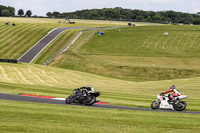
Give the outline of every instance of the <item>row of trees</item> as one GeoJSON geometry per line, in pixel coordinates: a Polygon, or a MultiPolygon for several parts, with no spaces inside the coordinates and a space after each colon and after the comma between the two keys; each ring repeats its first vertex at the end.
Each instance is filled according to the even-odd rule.
{"type": "Polygon", "coordinates": [[[0,6],[0,16],[14,16],[15,14],[15,8],[13,7],[7,6],[9,7],[1,5],[0,6]]]}
{"type": "Polygon", "coordinates": [[[173,23],[196,24],[200,24],[200,16],[197,14],[192,14],[179,12],[171,11],[161,11],[157,12],[151,11],[135,10],[129,9],[124,9],[120,7],[115,7],[117,8],[108,8],[98,9],[84,10],[80,10],[73,12],[68,12],[64,13],[54,12],[53,13],[49,12],[46,14],[48,17],[53,17],[57,18],[62,17],[74,18],[85,19],[103,19],[122,20],[126,20],[152,22],[162,22],[167,23],[171,22],[173,23]]]}
{"type": "MultiPolygon", "coordinates": [[[[8,6],[8,7],[1,5],[0,6],[0,16],[15,16],[15,8],[13,7],[8,6]]],[[[23,9],[21,9],[18,11],[18,15],[21,16],[25,15],[26,16],[31,17],[32,13],[32,11],[30,10],[26,11],[26,12],[25,14],[23,9]]]]}
{"type": "Polygon", "coordinates": [[[31,17],[32,13],[32,11],[30,10],[27,11],[25,15],[24,12],[24,11],[25,10],[21,9],[18,11],[18,15],[21,16],[26,15],[24,16],[31,17]]]}

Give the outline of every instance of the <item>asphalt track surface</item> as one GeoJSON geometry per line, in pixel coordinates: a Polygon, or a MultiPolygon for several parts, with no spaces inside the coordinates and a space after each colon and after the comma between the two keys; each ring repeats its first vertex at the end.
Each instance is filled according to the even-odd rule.
{"type": "Polygon", "coordinates": [[[31,48],[18,59],[19,62],[31,63],[34,58],[49,44],[59,35],[64,31],[67,30],[72,29],[76,29],[85,28],[83,27],[63,27],[61,28],[57,28],[51,31],[38,42],[31,48]]]}
{"type": "Polygon", "coordinates": [[[180,111],[164,110],[155,110],[143,108],[130,107],[122,106],[109,105],[95,104],[91,106],[87,106],[79,104],[64,104],[66,103],[62,100],[47,99],[45,98],[33,97],[18,95],[9,94],[1,93],[0,94],[0,100],[4,100],[19,101],[27,102],[38,103],[55,104],[69,106],[82,106],[94,108],[103,108],[116,109],[131,110],[146,111],[163,112],[180,113],[198,114],[200,114],[200,112],[184,111],[180,111]]]}

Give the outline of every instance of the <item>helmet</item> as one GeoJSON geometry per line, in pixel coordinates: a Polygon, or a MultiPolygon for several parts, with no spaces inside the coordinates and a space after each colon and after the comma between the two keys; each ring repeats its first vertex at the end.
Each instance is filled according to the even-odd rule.
{"type": "Polygon", "coordinates": [[[175,89],[175,85],[171,85],[170,88],[171,92],[172,91],[175,89]]]}
{"type": "Polygon", "coordinates": [[[92,85],[88,84],[87,87],[92,87],[92,85]]]}

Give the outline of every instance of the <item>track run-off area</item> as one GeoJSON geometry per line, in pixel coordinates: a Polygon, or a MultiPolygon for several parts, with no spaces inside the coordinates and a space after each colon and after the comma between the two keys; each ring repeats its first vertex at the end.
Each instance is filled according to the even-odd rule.
{"type": "Polygon", "coordinates": [[[109,105],[99,104],[95,104],[91,106],[87,106],[80,104],[67,104],[63,101],[65,100],[55,99],[50,99],[46,98],[34,97],[20,95],[16,95],[10,94],[0,93],[0,100],[4,100],[19,101],[26,102],[39,103],[54,104],[70,106],[83,106],[88,107],[99,108],[116,109],[131,110],[148,111],[163,112],[180,113],[198,114],[200,114],[200,112],[188,111],[180,111],[164,110],[155,110],[144,108],[131,107],[123,106],[109,105]]]}

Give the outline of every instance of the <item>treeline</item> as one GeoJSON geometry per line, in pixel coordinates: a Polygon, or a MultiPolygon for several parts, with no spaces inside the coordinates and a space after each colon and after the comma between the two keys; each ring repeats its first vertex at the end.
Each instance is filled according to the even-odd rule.
{"type": "Polygon", "coordinates": [[[85,10],[80,10],[73,12],[60,13],[58,12],[48,12],[47,15],[49,17],[53,17],[57,18],[66,17],[73,19],[73,18],[80,19],[95,19],[104,20],[108,19],[111,20],[115,20],[126,21],[124,20],[131,21],[135,21],[154,22],[173,23],[193,24],[200,24],[200,16],[197,14],[192,14],[179,12],[171,11],[157,11],[159,12],[151,11],[146,11],[140,10],[134,9],[136,10],[128,9],[124,9],[120,7],[115,7],[117,8],[109,8],[85,10]]]}
{"type": "Polygon", "coordinates": [[[0,6],[0,16],[15,16],[15,8],[13,7],[7,6],[9,7],[1,5],[0,6]]]}

